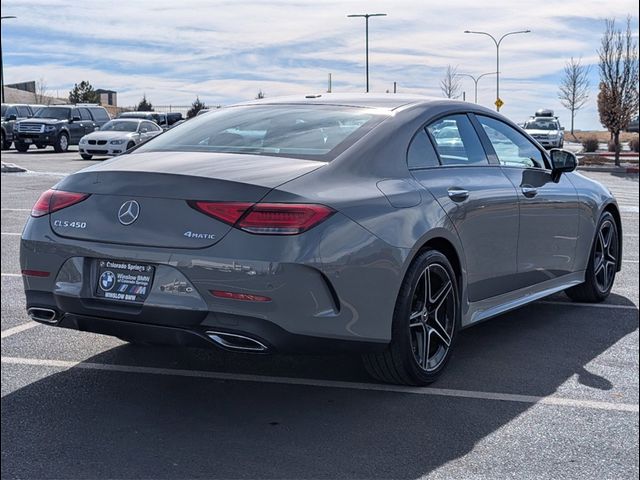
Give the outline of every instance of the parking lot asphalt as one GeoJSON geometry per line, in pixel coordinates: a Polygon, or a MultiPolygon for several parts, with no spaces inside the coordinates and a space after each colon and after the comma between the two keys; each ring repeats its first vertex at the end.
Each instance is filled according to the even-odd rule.
{"type": "Polygon", "coordinates": [[[573,304],[561,293],[462,332],[445,375],[429,388],[410,388],[375,384],[366,375],[358,357],[347,355],[320,356],[242,355],[212,350],[132,346],[114,338],[48,327],[31,322],[26,314],[18,261],[19,235],[38,195],[66,175],[96,162],[80,160],[78,153],[55,154],[50,149],[26,153],[2,152],[2,160],[27,168],[27,173],[2,173],[2,478],[464,478],[549,478],[614,479],[638,477],[639,378],[638,373],[638,176],[587,172],[614,191],[622,208],[625,247],[623,267],[610,298],[602,305],[573,304]]]}

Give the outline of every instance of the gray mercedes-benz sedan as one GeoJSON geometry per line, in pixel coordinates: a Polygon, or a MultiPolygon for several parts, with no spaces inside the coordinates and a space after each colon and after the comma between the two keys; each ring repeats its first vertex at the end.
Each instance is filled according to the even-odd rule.
{"type": "Polygon", "coordinates": [[[576,172],[576,156],[560,149],[548,152],[514,123],[494,112],[469,103],[413,96],[324,94],[312,96],[264,100],[223,108],[185,122],[123,155],[64,178],[36,202],[22,236],[20,258],[29,315],[37,321],[61,327],[112,335],[134,342],[218,347],[244,352],[357,350],[362,353],[366,368],[377,380],[422,386],[435,380],[447,363],[459,330],[564,289],[573,300],[598,303],[608,296],[621,265],[622,237],[619,209],[610,191],[576,172]]]}

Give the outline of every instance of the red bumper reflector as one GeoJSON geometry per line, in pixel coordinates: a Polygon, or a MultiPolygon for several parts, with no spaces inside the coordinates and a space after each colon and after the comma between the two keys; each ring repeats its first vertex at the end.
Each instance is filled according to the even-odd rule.
{"type": "Polygon", "coordinates": [[[51,273],[47,271],[31,270],[22,270],[21,272],[23,276],[42,277],[48,277],[51,273]]]}
{"type": "Polygon", "coordinates": [[[268,297],[259,295],[242,293],[232,292],[226,291],[212,290],[211,293],[214,297],[244,301],[259,302],[270,302],[272,299],[268,297]]]}

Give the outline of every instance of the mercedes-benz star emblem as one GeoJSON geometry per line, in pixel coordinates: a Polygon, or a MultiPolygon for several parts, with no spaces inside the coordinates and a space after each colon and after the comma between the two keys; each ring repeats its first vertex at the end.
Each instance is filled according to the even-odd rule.
{"type": "Polygon", "coordinates": [[[133,200],[129,200],[122,204],[118,212],[118,218],[121,224],[126,226],[131,224],[135,222],[139,215],[140,211],[140,207],[137,201],[133,200]]]}

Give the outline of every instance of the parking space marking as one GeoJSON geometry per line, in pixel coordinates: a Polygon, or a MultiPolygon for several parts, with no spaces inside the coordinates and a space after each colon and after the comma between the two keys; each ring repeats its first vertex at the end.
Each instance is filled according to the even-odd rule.
{"type": "Polygon", "coordinates": [[[1,276],[4,277],[22,277],[22,275],[21,274],[9,273],[2,273],[1,276]]]}
{"type": "Polygon", "coordinates": [[[13,327],[3,330],[0,334],[0,338],[3,339],[30,329],[40,325],[40,324],[36,322],[32,321],[13,327]]]}
{"type": "Polygon", "coordinates": [[[2,211],[6,211],[10,212],[14,211],[19,212],[30,212],[31,210],[32,209],[16,208],[1,208],[0,210],[2,211]]]}
{"type": "Polygon", "coordinates": [[[537,396],[501,393],[424,387],[413,387],[385,384],[379,384],[287,377],[283,377],[228,373],[196,370],[174,369],[125,365],[29,358],[7,357],[2,356],[0,361],[4,364],[51,367],[66,370],[74,368],[129,373],[173,376],[245,382],[278,384],[386,392],[485,400],[504,401],[520,403],[550,405],[577,408],[639,413],[639,404],[618,403],[547,396],[537,396]]]}
{"type": "Polygon", "coordinates": [[[20,236],[21,234],[22,233],[10,232],[0,232],[1,235],[14,236],[20,236]]]}

